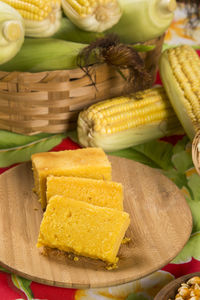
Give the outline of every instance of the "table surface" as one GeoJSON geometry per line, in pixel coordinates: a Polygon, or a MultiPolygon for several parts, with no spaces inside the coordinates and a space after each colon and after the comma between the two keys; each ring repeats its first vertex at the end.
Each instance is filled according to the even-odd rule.
{"type": "MultiPolygon", "coordinates": [[[[188,139],[184,136],[174,136],[160,141],[154,141],[149,143],[144,147],[141,145],[125,151],[121,151],[115,154],[123,157],[127,157],[143,162],[152,167],[156,167],[169,178],[172,179],[183,192],[192,212],[193,218],[193,229],[192,234],[186,245],[174,260],[163,268],[140,280],[114,287],[98,289],[79,290],[55,287],[37,283],[20,277],[0,267],[0,300],[24,299],[73,300],[93,300],[126,299],[131,295],[130,300],[138,299],[142,300],[153,299],[160,289],[175,278],[200,270],[200,192],[200,178],[197,174],[192,163],[191,151],[188,145],[188,139]],[[162,157],[167,157],[166,161],[163,161],[162,157]],[[138,158],[138,150],[140,154],[140,161],[138,158]],[[151,150],[156,148],[156,152],[151,150]]],[[[197,29],[192,36],[185,33],[184,28],[185,17],[184,10],[179,6],[175,13],[174,21],[167,32],[165,39],[165,43],[169,45],[183,44],[200,45],[200,30],[197,29]]],[[[67,149],[76,149],[80,147],[69,138],[65,138],[55,147],[51,150],[56,151],[67,149]]],[[[1,168],[0,173],[6,172],[7,168],[1,168]]],[[[161,83],[158,75],[157,83],[161,83]]]]}

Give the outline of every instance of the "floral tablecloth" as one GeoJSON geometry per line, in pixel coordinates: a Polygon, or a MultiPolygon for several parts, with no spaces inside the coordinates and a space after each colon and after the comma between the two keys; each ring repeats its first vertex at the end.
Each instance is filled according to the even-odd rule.
{"type": "MultiPolygon", "coordinates": [[[[191,236],[186,245],[176,258],[169,264],[156,272],[142,279],[115,287],[99,289],[79,290],[61,288],[44,285],[22,278],[0,267],[0,300],[31,299],[69,300],[152,300],[161,288],[176,277],[193,272],[200,271],[200,177],[197,175],[192,162],[191,151],[191,144],[186,136],[172,136],[172,137],[154,141],[121,151],[113,153],[115,155],[135,160],[157,169],[173,181],[181,189],[185,196],[191,209],[193,217],[193,228],[191,236]]],[[[0,139],[1,144],[0,155],[0,173],[5,172],[8,168],[12,167],[17,157],[20,162],[25,161],[29,158],[33,148],[35,152],[52,150],[56,151],[68,149],[76,149],[80,146],[73,141],[73,136],[63,135],[48,137],[41,135],[40,139],[34,142],[32,139],[28,148],[22,145],[27,143],[22,138],[20,146],[16,146],[20,138],[13,135],[8,136],[4,142],[4,133],[0,132],[0,139]],[[15,139],[15,147],[12,148],[15,139]],[[8,151],[2,148],[10,149],[8,151]],[[5,142],[5,147],[2,146],[5,142]]],[[[184,6],[180,5],[176,11],[174,20],[166,35],[165,42],[166,47],[173,45],[182,44],[200,45],[200,29],[198,25],[194,31],[185,31],[186,18],[186,14],[184,6]]],[[[157,83],[161,83],[158,76],[157,83]]]]}

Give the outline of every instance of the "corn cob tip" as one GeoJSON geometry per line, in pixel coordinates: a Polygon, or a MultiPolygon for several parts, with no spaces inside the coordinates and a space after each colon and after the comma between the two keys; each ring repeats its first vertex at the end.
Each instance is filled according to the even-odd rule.
{"type": "Polygon", "coordinates": [[[175,11],[176,7],[177,7],[176,0],[161,0],[159,4],[160,8],[163,12],[163,13],[167,13],[171,12],[171,13],[175,11]]]}
{"type": "Polygon", "coordinates": [[[24,24],[23,19],[17,10],[16,10],[11,6],[4,2],[0,1],[0,54],[0,65],[1,65],[7,62],[13,58],[18,53],[22,46],[24,42],[24,34],[25,36],[24,24]]]}
{"type": "Polygon", "coordinates": [[[114,26],[119,20],[121,18],[122,12],[121,8],[117,0],[95,0],[97,1],[89,0],[61,0],[63,10],[66,15],[75,25],[84,30],[94,32],[102,32],[114,26]]]}
{"type": "Polygon", "coordinates": [[[6,3],[12,7],[23,17],[25,26],[25,35],[31,37],[48,37],[52,35],[57,31],[60,26],[61,12],[61,5],[60,0],[51,0],[53,1],[47,0],[1,0],[6,3]]]}
{"type": "Polygon", "coordinates": [[[14,42],[24,37],[24,29],[21,22],[17,20],[10,20],[5,22],[4,21],[2,28],[2,32],[5,39],[9,42],[14,42]]]}

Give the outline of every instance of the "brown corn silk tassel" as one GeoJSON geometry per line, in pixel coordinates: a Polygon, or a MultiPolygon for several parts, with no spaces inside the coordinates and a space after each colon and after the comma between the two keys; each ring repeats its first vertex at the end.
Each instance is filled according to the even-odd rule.
{"type": "Polygon", "coordinates": [[[128,83],[129,85],[133,87],[135,91],[144,89],[149,87],[152,81],[151,75],[146,69],[144,61],[135,49],[129,45],[122,44],[117,36],[113,34],[110,34],[105,37],[100,38],[93,42],[88,46],[83,49],[80,53],[78,57],[77,63],[79,67],[83,69],[86,74],[91,78],[93,84],[95,85],[95,80],[92,79],[92,70],[90,67],[94,64],[106,63],[109,65],[113,66],[128,83]],[[125,75],[126,72],[123,71],[128,70],[128,75],[125,75]]]}

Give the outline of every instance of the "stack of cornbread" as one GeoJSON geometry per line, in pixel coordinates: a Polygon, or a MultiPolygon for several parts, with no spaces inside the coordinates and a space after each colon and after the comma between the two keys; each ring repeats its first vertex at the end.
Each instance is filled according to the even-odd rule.
{"type": "Polygon", "coordinates": [[[35,191],[39,197],[44,213],[38,240],[38,247],[48,247],[88,257],[102,260],[110,264],[115,264],[117,261],[117,254],[120,246],[130,222],[129,214],[123,211],[123,189],[122,184],[112,181],[112,170],[111,165],[104,151],[100,148],[84,148],[84,149],[60,151],[61,152],[49,152],[39,153],[32,155],[32,162],[35,184],[35,191]]]}

